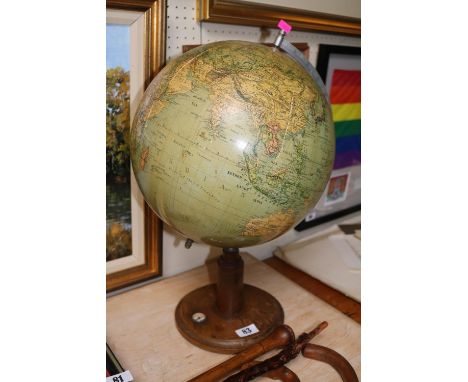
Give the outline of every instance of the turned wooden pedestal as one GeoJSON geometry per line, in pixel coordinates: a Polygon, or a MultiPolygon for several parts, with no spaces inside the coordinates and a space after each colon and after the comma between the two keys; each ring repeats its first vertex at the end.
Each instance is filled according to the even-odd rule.
{"type": "Polygon", "coordinates": [[[191,292],[181,299],[176,309],[175,315],[177,327],[181,334],[189,341],[195,345],[206,350],[221,353],[236,353],[267,337],[276,327],[283,323],[284,319],[283,309],[279,303],[273,296],[259,288],[243,283],[244,264],[237,248],[225,248],[218,260],[218,267],[217,284],[206,285],[191,292]],[[259,332],[245,337],[240,337],[235,331],[251,324],[255,325],[259,332]]]}

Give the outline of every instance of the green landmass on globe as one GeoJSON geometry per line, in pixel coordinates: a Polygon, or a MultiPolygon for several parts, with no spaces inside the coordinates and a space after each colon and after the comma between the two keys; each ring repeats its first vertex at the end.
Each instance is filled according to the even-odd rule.
{"type": "Polygon", "coordinates": [[[162,220],[187,238],[219,247],[244,247],[263,243],[278,237],[300,221],[317,202],[322,194],[331,172],[335,151],[335,138],[330,109],[318,86],[304,69],[285,53],[260,44],[237,41],[223,41],[200,46],[170,61],[149,86],[137,111],[131,132],[130,145],[132,164],[138,184],[148,204],[162,220]]]}

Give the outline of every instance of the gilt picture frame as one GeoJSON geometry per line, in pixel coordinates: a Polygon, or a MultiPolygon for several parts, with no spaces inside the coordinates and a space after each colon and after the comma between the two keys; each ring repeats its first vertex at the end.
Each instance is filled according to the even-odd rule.
{"type": "MultiPolygon", "coordinates": [[[[165,64],[166,0],[161,0],[106,0],[108,34],[110,25],[114,27],[124,26],[122,35],[128,34],[129,45],[129,63],[128,68],[123,69],[118,65],[119,70],[129,78],[129,90],[126,98],[129,116],[126,121],[125,129],[129,130],[132,118],[144,91],[154,77],[165,64]]],[[[106,259],[106,287],[107,293],[148,279],[160,276],[162,272],[162,223],[145,202],[137,185],[128,159],[126,165],[130,170],[131,175],[127,176],[131,194],[131,224],[126,224],[125,228],[129,229],[129,234],[131,242],[130,251],[119,258],[112,258],[109,262],[109,239],[112,235],[109,220],[109,208],[110,208],[108,187],[106,187],[107,232],[106,259]]],[[[106,90],[106,116],[109,114],[108,90],[106,90]]],[[[109,155],[108,140],[106,136],[106,162],[109,155]]],[[[106,89],[109,88],[109,63],[107,71],[106,89]]],[[[115,51],[120,44],[113,44],[113,56],[119,55],[115,51]]],[[[113,81],[122,87],[122,79],[118,79],[113,81]]],[[[114,213],[112,217],[119,220],[118,213],[114,213]]],[[[105,129],[108,130],[109,121],[105,129]]],[[[113,199],[118,199],[118,195],[113,199]]]]}
{"type": "Polygon", "coordinates": [[[353,36],[361,36],[360,2],[356,1],[359,7],[359,18],[355,13],[354,17],[349,16],[350,0],[340,0],[333,3],[333,7],[327,6],[328,2],[316,1],[317,5],[307,1],[294,1],[303,7],[282,6],[280,1],[258,1],[254,2],[241,0],[197,0],[199,21],[275,28],[280,19],[284,19],[293,26],[295,30],[321,32],[353,36]]]}

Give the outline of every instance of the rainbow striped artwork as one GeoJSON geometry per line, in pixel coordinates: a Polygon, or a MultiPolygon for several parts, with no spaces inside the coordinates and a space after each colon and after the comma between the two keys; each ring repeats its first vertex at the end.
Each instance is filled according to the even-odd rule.
{"type": "Polygon", "coordinates": [[[336,142],[336,155],[333,169],[337,169],[357,165],[361,163],[361,70],[333,70],[330,92],[330,100],[335,128],[336,142]]]}

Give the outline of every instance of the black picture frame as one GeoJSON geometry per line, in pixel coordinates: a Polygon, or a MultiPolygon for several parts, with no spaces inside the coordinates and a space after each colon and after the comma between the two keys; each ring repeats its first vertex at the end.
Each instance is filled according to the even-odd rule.
{"type": "Polygon", "coordinates": [[[110,377],[121,373],[125,371],[115,355],[112,351],[108,344],[106,342],[106,370],[110,377]]]}
{"type": "MultiPolygon", "coordinates": [[[[319,44],[319,48],[317,60],[316,69],[326,86],[327,75],[329,64],[331,54],[351,55],[354,56],[361,55],[361,47],[354,47],[337,45],[319,44]]],[[[303,219],[294,229],[299,232],[307,229],[312,228],[356,212],[361,211],[361,203],[341,209],[326,215],[317,218],[307,222],[303,219]]]]}
{"type": "Polygon", "coordinates": [[[319,44],[319,50],[317,60],[316,69],[325,84],[326,84],[326,79],[329,62],[331,54],[356,55],[361,55],[361,48],[359,47],[342,46],[336,45],[319,44]]]}

